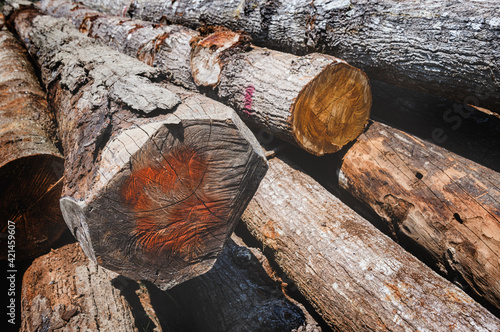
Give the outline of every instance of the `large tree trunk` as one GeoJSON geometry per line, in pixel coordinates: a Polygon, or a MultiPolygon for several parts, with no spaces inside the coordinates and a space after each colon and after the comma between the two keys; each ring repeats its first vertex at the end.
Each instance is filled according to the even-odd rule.
{"type": "Polygon", "coordinates": [[[415,137],[374,121],[368,129],[345,154],[338,176],[339,185],[362,203],[368,206],[380,216],[394,237],[406,247],[415,247],[421,252],[424,259],[432,262],[441,273],[465,283],[475,293],[500,309],[500,175],[489,169],[415,137]]]}
{"type": "Polygon", "coordinates": [[[59,0],[42,1],[42,9],[58,17],[63,16],[72,20],[74,24],[89,35],[99,39],[115,49],[122,51],[162,70],[174,73],[174,81],[183,82],[184,86],[191,87],[192,79],[182,71],[191,71],[195,82],[199,86],[216,86],[219,98],[235,109],[244,120],[266,130],[280,138],[293,143],[316,155],[335,152],[354,139],[361,133],[367,122],[371,105],[371,94],[368,79],[363,72],[334,57],[318,54],[301,57],[251,46],[244,34],[224,30],[193,39],[195,32],[187,33],[185,28],[155,25],[141,21],[132,21],[97,13],[78,5],[59,0]],[[148,49],[149,57],[143,57],[144,49],[148,49]],[[192,53],[188,52],[190,41],[194,49],[192,53]],[[176,61],[168,61],[174,57],[176,61]],[[160,39],[164,35],[169,37],[160,39]]]}
{"type": "Polygon", "coordinates": [[[64,159],[54,144],[56,140],[54,119],[47,107],[46,96],[38,81],[26,51],[9,31],[0,31],[0,228],[2,232],[0,254],[0,259],[6,258],[19,260],[31,258],[45,253],[66,229],[59,206],[62,183],[61,179],[64,163],[64,159]],[[15,250],[7,250],[7,243],[13,243],[15,237],[15,250]]]}
{"type": "Polygon", "coordinates": [[[234,30],[243,30],[250,34],[258,45],[301,53],[306,51],[317,50],[337,56],[366,71],[372,78],[488,108],[500,113],[500,24],[498,20],[500,6],[497,0],[444,3],[438,0],[411,1],[381,0],[374,1],[360,0],[332,1],[258,1],[220,0],[200,1],[178,0],[81,0],[84,4],[119,15],[125,15],[155,22],[165,21],[196,27],[204,24],[221,25],[234,30]]]}
{"type": "Polygon", "coordinates": [[[49,101],[56,107],[60,135],[66,156],[65,177],[61,207],[66,222],[88,256],[103,266],[133,279],[149,280],[163,288],[167,288],[205,272],[211,267],[257,187],[267,168],[263,153],[254,136],[231,109],[198,94],[170,85],[161,86],[153,82],[162,79],[155,70],[134,59],[99,45],[73,28],[67,21],[45,16],[33,9],[25,9],[14,13],[13,20],[17,31],[41,66],[43,80],[48,89],[49,101]]]}
{"type": "Polygon", "coordinates": [[[306,323],[306,312],[285,298],[279,287],[266,274],[264,267],[267,261],[258,249],[245,247],[230,240],[213,268],[204,275],[164,292],[150,284],[132,281],[103,268],[88,260],[77,243],[67,245],[35,260],[25,274],[23,280],[21,312],[22,320],[21,331],[59,330],[129,331],[288,331],[307,326],[309,331],[319,330],[311,319],[306,323]]]}
{"type": "Polygon", "coordinates": [[[396,331],[442,331],[497,331],[500,327],[500,321],[458,288],[441,277],[400,247],[297,168],[276,158],[269,161],[270,168],[259,189],[242,217],[249,230],[270,252],[275,260],[295,283],[300,291],[313,305],[331,326],[343,331],[385,330],[396,331]]]}

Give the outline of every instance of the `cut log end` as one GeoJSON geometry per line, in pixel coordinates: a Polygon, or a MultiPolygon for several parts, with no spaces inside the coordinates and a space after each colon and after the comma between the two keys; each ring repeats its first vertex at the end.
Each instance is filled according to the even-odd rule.
{"type": "Polygon", "coordinates": [[[371,91],[368,78],[362,71],[342,62],[338,62],[328,66],[303,88],[292,107],[292,122],[294,138],[300,147],[313,154],[320,156],[325,154],[337,152],[345,145],[358,137],[364,129],[368,122],[372,101],[371,91]]]}
{"type": "MultiPolygon", "coordinates": [[[[62,157],[51,155],[34,155],[17,159],[3,166],[0,170],[0,195],[1,233],[7,235],[15,226],[16,254],[16,259],[27,259],[35,257],[47,251],[54,242],[58,240],[62,232],[66,229],[59,208],[58,202],[62,188],[61,178],[64,161],[62,157]]],[[[7,246],[2,246],[0,258],[7,258],[7,246]]]]}
{"type": "Polygon", "coordinates": [[[257,156],[244,137],[239,136],[239,129],[228,122],[193,121],[185,120],[180,123],[173,123],[169,120],[163,123],[128,129],[115,137],[103,151],[98,183],[102,182],[101,191],[81,202],[65,197],[61,202],[61,208],[70,228],[87,255],[103,266],[136,280],[151,280],[163,290],[206,272],[213,265],[225,242],[232,231],[245,203],[254,193],[253,183],[249,183],[249,178],[259,165],[265,166],[265,161],[257,156]]]}
{"type": "Polygon", "coordinates": [[[218,29],[220,30],[205,37],[194,38],[191,43],[192,47],[191,60],[191,69],[193,78],[196,85],[200,86],[215,87],[219,82],[224,58],[229,54],[233,53],[235,49],[245,48],[249,45],[250,39],[247,35],[224,29],[218,29]]]}
{"type": "Polygon", "coordinates": [[[135,243],[146,253],[155,257],[163,257],[167,256],[176,257],[184,261],[195,261],[205,254],[212,240],[216,240],[217,244],[223,242],[224,234],[219,234],[221,228],[225,228],[226,221],[218,215],[224,215],[224,206],[216,203],[216,199],[212,198],[207,200],[198,196],[198,190],[203,184],[209,161],[204,154],[188,147],[169,152],[161,161],[151,163],[150,161],[134,163],[132,171],[121,187],[122,197],[125,204],[136,216],[136,223],[131,235],[135,243]]]}

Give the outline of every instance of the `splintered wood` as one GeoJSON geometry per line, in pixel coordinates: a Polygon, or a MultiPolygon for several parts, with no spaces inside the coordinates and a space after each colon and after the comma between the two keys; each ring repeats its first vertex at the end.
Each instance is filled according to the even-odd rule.
{"type": "Polygon", "coordinates": [[[165,289],[203,273],[210,269],[266,171],[267,165],[261,149],[253,135],[232,110],[208,98],[172,85],[160,85],[153,82],[162,79],[154,69],[134,59],[99,45],[73,28],[69,22],[43,15],[29,8],[17,12],[13,19],[17,31],[40,66],[43,80],[48,90],[49,101],[56,111],[61,139],[66,159],[61,205],[64,219],[88,256],[103,266],[136,280],[148,280],[165,289]]]}

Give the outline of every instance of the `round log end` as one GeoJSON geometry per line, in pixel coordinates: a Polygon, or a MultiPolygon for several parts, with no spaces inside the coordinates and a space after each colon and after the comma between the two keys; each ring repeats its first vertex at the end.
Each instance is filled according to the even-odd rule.
{"type": "Polygon", "coordinates": [[[192,48],[191,59],[191,69],[193,78],[196,85],[201,86],[215,87],[219,82],[224,57],[231,53],[231,50],[248,45],[249,41],[249,37],[244,34],[235,32],[221,28],[221,29],[201,39],[194,39],[191,44],[192,48]]]}
{"type": "Polygon", "coordinates": [[[299,146],[311,153],[318,156],[339,151],[342,147],[358,137],[364,129],[368,122],[372,101],[369,79],[364,72],[343,62],[337,62],[326,67],[317,76],[302,89],[291,109],[292,115],[292,125],[294,137],[299,146]]]}
{"type": "Polygon", "coordinates": [[[60,201],[66,221],[87,255],[105,267],[135,280],[148,280],[165,289],[205,273],[214,263],[244,209],[253,195],[267,168],[266,160],[254,149],[254,145],[229,117],[223,120],[213,119],[202,120],[176,119],[127,129],[113,138],[103,151],[95,192],[83,201],[76,202],[69,198],[60,201]]]}
{"type": "MultiPolygon", "coordinates": [[[[15,239],[15,258],[20,260],[33,258],[46,253],[59,238],[66,228],[58,203],[61,194],[62,186],[61,176],[63,171],[64,159],[59,156],[44,154],[40,154],[15,159],[0,168],[0,217],[2,238],[0,242],[9,241],[8,235],[13,235],[15,239]]],[[[0,259],[7,258],[7,245],[1,245],[0,259]]]]}

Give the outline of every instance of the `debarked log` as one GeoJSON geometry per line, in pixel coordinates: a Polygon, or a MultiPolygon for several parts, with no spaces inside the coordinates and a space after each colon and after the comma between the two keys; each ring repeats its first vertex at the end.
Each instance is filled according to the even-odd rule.
{"type": "Polygon", "coordinates": [[[500,7],[496,0],[463,3],[458,2],[447,5],[438,0],[409,1],[383,0],[372,1],[360,0],[332,1],[264,1],[216,0],[200,1],[178,0],[80,0],[83,4],[116,14],[154,22],[166,21],[195,28],[204,25],[219,25],[249,33],[257,45],[297,53],[319,51],[336,56],[367,72],[371,78],[481,107],[500,113],[500,23],[498,19],[500,7]]]}
{"type": "Polygon", "coordinates": [[[59,202],[62,186],[61,178],[64,164],[64,159],[55,144],[55,120],[48,108],[45,93],[41,87],[30,62],[26,50],[9,31],[3,30],[0,34],[0,218],[1,240],[0,259],[9,258],[19,260],[32,258],[45,253],[66,229],[59,206],[59,202]],[[11,249],[7,255],[8,244],[11,249]]]}
{"type": "Polygon", "coordinates": [[[41,7],[52,15],[66,17],[87,34],[103,41],[112,48],[122,51],[162,70],[173,73],[174,80],[190,88],[194,79],[197,86],[215,87],[220,100],[234,108],[245,121],[289,142],[296,144],[312,154],[319,155],[336,152],[353,140],[363,131],[369,118],[371,103],[371,92],[368,79],[362,71],[337,58],[317,53],[301,57],[251,46],[249,36],[224,29],[206,29],[204,36],[198,36],[193,30],[189,35],[184,27],[157,25],[141,21],[109,16],[63,0],[44,0],[41,7]],[[163,31],[178,31],[183,31],[183,35],[179,37],[180,33],[173,33],[162,40],[163,31]],[[151,55],[144,59],[144,49],[148,49],[151,55]],[[181,75],[182,70],[189,71],[193,76],[181,75]],[[186,52],[190,42],[193,49],[190,55],[186,52]],[[167,61],[173,57],[176,61],[167,61]],[[190,69],[185,64],[190,63],[190,69]]]}
{"type": "Polygon", "coordinates": [[[500,309],[500,174],[446,150],[401,131],[374,121],[347,151],[338,172],[338,184],[360,202],[371,209],[380,217],[386,228],[398,242],[432,265],[440,272],[500,309]]]}
{"type": "Polygon", "coordinates": [[[295,283],[299,290],[333,328],[344,331],[387,330],[392,331],[497,331],[500,327],[500,320],[454,285],[441,277],[378,230],[370,223],[361,217],[294,165],[274,157],[269,162],[269,169],[256,194],[241,218],[251,232],[272,256],[274,260],[295,283]]]}
{"type": "Polygon", "coordinates": [[[41,67],[42,77],[48,91],[49,101],[56,109],[60,135],[66,158],[64,185],[60,204],[66,222],[87,255],[104,267],[135,280],[148,280],[165,289],[203,273],[211,267],[265,173],[267,166],[263,153],[254,136],[231,109],[199,94],[171,85],[158,85],[155,80],[165,81],[154,69],[136,60],[99,44],[79,32],[68,21],[44,15],[32,8],[23,8],[11,16],[17,31],[26,43],[30,52],[41,67]]]}
{"type": "MultiPolygon", "coordinates": [[[[27,332],[46,330],[60,330],[123,331],[265,331],[291,331],[306,325],[304,312],[285,297],[278,286],[263,272],[264,256],[256,249],[237,244],[231,239],[212,270],[203,275],[167,291],[161,291],[152,284],[132,281],[97,265],[87,258],[77,243],[69,244],[35,260],[24,275],[21,303],[21,330],[27,332]]],[[[309,327],[314,327],[314,323],[309,322],[309,327]]]]}

